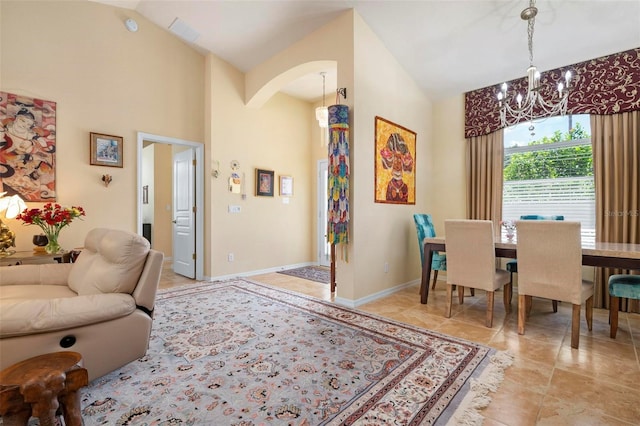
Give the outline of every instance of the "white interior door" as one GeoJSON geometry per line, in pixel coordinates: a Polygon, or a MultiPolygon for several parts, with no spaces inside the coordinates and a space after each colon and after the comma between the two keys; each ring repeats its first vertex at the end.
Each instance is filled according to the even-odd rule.
{"type": "Polygon", "coordinates": [[[327,239],[327,203],[328,181],[328,160],[318,160],[318,183],[317,187],[318,225],[317,230],[318,252],[318,264],[322,266],[330,266],[330,246],[327,239]]]}
{"type": "Polygon", "coordinates": [[[195,170],[193,149],[187,149],[173,155],[173,269],[175,273],[191,278],[195,278],[195,215],[194,182],[195,170]]]}

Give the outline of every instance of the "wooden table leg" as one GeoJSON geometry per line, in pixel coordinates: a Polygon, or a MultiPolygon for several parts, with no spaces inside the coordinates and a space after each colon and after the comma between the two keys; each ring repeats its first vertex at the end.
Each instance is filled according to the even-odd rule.
{"type": "Polygon", "coordinates": [[[65,423],[66,426],[82,426],[81,407],[81,395],[79,391],[80,389],[88,384],[88,373],[86,369],[78,367],[67,372],[65,383],[65,389],[60,393],[59,400],[62,406],[65,423]]]}
{"type": "Polygon", "coordinates": [[[41,426],[53,426],[56,424],[55,417],[59,404],[58,399],[58,395],[64,387],[65,375],[62,371],[51,371],[43,377],[36,377],[28,381],[21,386],[21,392],[25,402],[31,403],[32,411],[32,415],[38,418],[41,426]]]}
{"type": "Polygon", "coordinates": [[[429,280],[431,273],[431,266],[433,258],[433,251],[431,245],[425,242],[424,247],[424,257],[422,265],[422,272],[420,292],[421,296],[421,304],[426,304],[428,300],[429,292],[429,280]]]}
{"type": "Polygon", "coordinates": [[[0,389],[0,415],[3,421],[3,426],[23,426],[27,424],[29,419],[31,416],[31,405],[25,402],[20,392],[20,386],[12,386],[6,387],[2,386],[0,389]]]}

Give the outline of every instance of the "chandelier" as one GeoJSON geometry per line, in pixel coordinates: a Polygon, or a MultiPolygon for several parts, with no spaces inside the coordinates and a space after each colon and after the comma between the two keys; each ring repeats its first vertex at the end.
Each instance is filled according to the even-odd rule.
{"type": "Polygon", "coordinates": [[[316,108],[316,119],[321,130],[321,146],[326,146],[328,138],[328,108],[325,104],[325,90],[326,76],[326,72],[321,72],[320,74],[323,80],[323,97],[322,106],[316,108]]]}
{"type": "Polygon", "coordinates": [[[503,83],[497,95],[500,114],[501,126],[506,127],[528,121],[532,123],[528,130],[534,131],[533,120],[542,117],[566,115],[570,83],[572,76],[570,71],[565,72],[564,81],[558,82],[556,91],[551,91],[553,99],[544,99],[541,93],[541,75],[533,63],[533,39],[535,20],[538,10],[535,6],[535,0],[530,0],[529,6],[522,11],[520,17],[528,23],[528,46],[530,66],[527,70],[528,87],[525,98],[519,91],[515,96],[509,94],[507,84],[503,83]]]}

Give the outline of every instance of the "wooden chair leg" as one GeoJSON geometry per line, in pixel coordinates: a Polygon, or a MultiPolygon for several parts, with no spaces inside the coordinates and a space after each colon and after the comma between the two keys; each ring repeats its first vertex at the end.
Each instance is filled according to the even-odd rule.
{"type": "Polygon", "coordinates": [[[458,290],[458,294],[459,304],[461,304],[461,306],[464,302],[464,287],[458,285],[457,290],[458,290]]]}
{"type": "Polygon", "coordinates": [[[475,295],[475,290],[474,288],[470,288],[470,294],[473,298],[475,295]]]}
{"type": "Polygon", "coordinates": [[[585,318],[588,326],[588,330],[591,331],[592,330],[593,322],[593,296],[592,296],[586,300],[585,305],[585,318]]]}
{"type": "Polygon", "coordinates": [[[451,284],[447,284],[447,293],[446,298],[445,317],[450,319],[451,315],[452,306],[453,292],[453,285],[451,284]]]}
{"type": "Polygon", "coordinates": [[[511,312],[511,308],[512,288],[512,283],[509,283],[504,286],[503,295],[503,300],[505,308],[505,312],[508,314],[512,313],[511,312]]]}
{"type": "Polygon", "coordinates": [[[518,334],[522,335],[525,334],[526,307],[526,300],[527,296],[523,295],[519,295],[518,298],[518,334]]]}
{"type": "Polygon", "coordinates": [[[618,326],[619,304],[619,298],[614,296],[610,296],[610,337],[615,339],[616,337],[618,326]]]}
{"type": "Polygon", "coordinates": [[[578,349],[579,345],[580,329],[580,315],[581,305],[577,304],[573,304],[572,317],[571,343],[572,348],[578,349]]]}
{"type": "Polygon", "coordinates": [[[529,316],[531,312],[532,308],[532,296],[526,295],[528,296],[525,296],[526,301],[525,305],[526,315],[529,316]]]}
{"type": "Polygon", "coordinates": [[[434,270],[434,275],[432,285],[432,290],[435,289],[436,284],[438,275],[438,270],[434,270]]]}
{"type": "Polygon", "coordinates": [[[489,291],[491,292],[487,292],[487,304],[486,321],[486,325],[488,328],[492,328],[493,317],[494,309],[494,301],[495,291],[489,291]]]}

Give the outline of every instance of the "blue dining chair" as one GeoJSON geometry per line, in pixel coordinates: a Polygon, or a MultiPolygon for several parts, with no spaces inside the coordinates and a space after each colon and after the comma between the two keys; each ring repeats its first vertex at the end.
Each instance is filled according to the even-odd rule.
{"type": "Polygon", "coordinates": [[[640,299],[640,275],[635,275],[617,274],[609,276],[608,283],[610,298],[610,337],[615,339],[617,334],[618,324],[619,298],[636,299],[640,299]]]}
{"type": "MultiPolygon", "coordinates": [[[[436,237],[435,230],[430,214],[414,214],[413,216],[416,228],[417,236],[420,252],[421,266],[424,262],[424,246],[423,239],[430,237],[436,237]]],[[[446,254],[441,254],[434,251],[431,268],[434,274],[432,289],[434,289],[437,281],[438,271],[446,271],[446,254]]]]}

